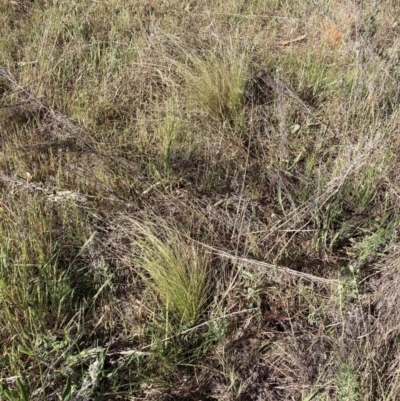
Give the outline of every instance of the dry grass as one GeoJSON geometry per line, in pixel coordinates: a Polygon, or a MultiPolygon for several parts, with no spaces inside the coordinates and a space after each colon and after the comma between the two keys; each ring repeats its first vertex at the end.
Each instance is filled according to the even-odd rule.
{"type": "Polygon", "coordinates": [[[311,3],[271,1],[164,2],[159,0],[134,2],[112,1],[52,2],[15,0],[0,4],[0,398],[10,400],[293,400],[398,400],[400,395],[398,334],[399,230],[399,44],[398,37],[400,8],[397,2],[322,1],[311,3]]]}

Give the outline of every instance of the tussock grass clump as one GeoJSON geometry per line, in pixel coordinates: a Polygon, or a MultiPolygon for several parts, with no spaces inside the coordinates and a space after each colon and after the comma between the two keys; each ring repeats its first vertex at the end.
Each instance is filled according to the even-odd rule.
{"type": "Polygon", "coordinates": [[[204,310],[205,304],[209,295],[209,279],[210,259],[204,251],[192,244],[188,244],[180,235],[169,227],[147,223],[146,225],[135,223],[132,230],[137,230],[139,236],[134,242],[134,246],[138,248],[137,254],[134,258],[135,264],[144,270],[143,278],[155,298],[161,300],[166,314],[172,315],[179,323],[187,325],[195,322],[204,310]],[[157,226],[157,235],[154,231],[157,226]]]}
{"type": "Polygon", "coordinates": [[[185,64],[179,65],[178,70],[184,78],[188,99],[192,101],[201,111],[205,112],[208,117],[221,123],[225,121],[229,123],[234,127],[240,127],[243,116],[243,104],[246,81],[249,63],[249,57],[245,51],[238,51],[237,46],[231,44],[220,49],[216,48],[201,54],[197,54],[190,50],[185,55],[186,57],[185,64]]]}

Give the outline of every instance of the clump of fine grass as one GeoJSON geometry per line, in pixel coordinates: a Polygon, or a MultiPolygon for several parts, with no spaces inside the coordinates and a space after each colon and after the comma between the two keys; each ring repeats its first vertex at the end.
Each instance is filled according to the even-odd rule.
{"type": "Polygon", "coordinates": [[[184,79],[188,99],[194,104],[210,118],[220,122],[228,121],[235,128],[239,127],[242,120],[244,94],[246,83],[246,78],[249,62],[248,54],[244,51],[240,51],[232,44],[220,49],[214,49],[207,52],[203,55],[199,55],[193,51],[186,53],[186,63],[178,64],[179,70],[184,79]]]}
{"type": "Polygon", "coordinates": [[[210,259],[205,253],[193,245],[188,243],[178,234],[170,228],[162,227],[164,238],[159,237],[151,225],[145,225],[135,222],[134,227],[139,235],[134,242],[137,251],[134,257],[135,265],[139,266],[143,271],[142,277],[156,300],[161,300],[164,309],[180,323],[185,324],[190,324],[196,321],[204,309],[208,294],[208,278],[210,259]]]}

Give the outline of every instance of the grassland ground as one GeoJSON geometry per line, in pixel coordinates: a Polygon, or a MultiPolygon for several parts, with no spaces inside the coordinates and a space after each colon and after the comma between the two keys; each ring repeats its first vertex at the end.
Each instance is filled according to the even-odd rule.
{"type": "Polygon", "coordinates": [[[222,400],[287,400],[394,401],[400,399],[400,255],[399,251],[400,159],[400,5],[396,0],[332,1],[253,0],[197,1],[182,0],[93,1],[0,0],[0,400],[222,400]]]}

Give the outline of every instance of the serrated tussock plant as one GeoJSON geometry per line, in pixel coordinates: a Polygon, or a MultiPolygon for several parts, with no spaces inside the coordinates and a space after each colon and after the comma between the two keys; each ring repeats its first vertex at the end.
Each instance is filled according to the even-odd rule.
{"type": "Polygon", "coordinates": [[[185,324],[191,324],[197,319],[203,310],[207,299],[208,273],[210,261],[208,256],[202,250],[185,240],[170,228],[166,227],[157,230],[161,235],[155,233],[155,227],[147,222],[143,225],[137,222],[133,222],[133,231],[135,232],[133,264],[140,267],[142,271],[141,275],[156,300],[160,300],[166,312],[180,323],[185,324]]]}
{"type": "Polygon", "coordinates": [[[231,43],[218,50],[211,50],[203,55],[198,54],[193,51],[189,51],[182,48],[184,55],[185,62],[177,62],[178,71],[183,78],[188,99],[210,118],[221,123],[228,122],[234,128],[239,128],[242,126],[243,114],[243,104],[246,82],[246,78],[249,62],[248,52],[239,50],[234,44],[231,43]]]}

